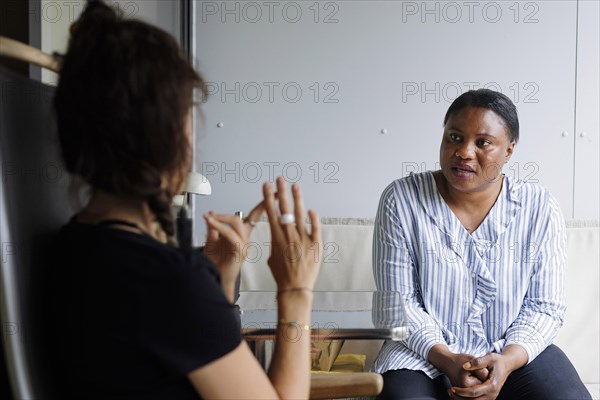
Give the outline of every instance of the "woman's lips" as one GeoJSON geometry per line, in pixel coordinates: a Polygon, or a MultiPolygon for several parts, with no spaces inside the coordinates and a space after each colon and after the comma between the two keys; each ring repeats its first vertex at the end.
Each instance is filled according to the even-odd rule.
{"type": "Polygon", "coordinates": [[[467,179],[471,178],[475,175],[475,171],[471,166],[467,164],[463,164],[459,163],[460,164],[455,164],[451,166],[451,170],[454,176],[458,178],[467,179]]]}
{"type": "Polygon", "coordinates": [[[452,165],[452,168],[459,169],[457,170],[462,170],[468,172],[475,172],[474,168],[469,165],[470,164],[462,163],[457,163],[452,165]]]}

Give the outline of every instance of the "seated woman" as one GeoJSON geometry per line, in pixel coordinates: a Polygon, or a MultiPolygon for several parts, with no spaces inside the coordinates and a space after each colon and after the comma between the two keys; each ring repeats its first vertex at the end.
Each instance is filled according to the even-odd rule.
{"type": "Polygon", "coordinates": [[[393,182],[382,194],[376,218],[373,246],[373,265],[376,284],[379,290],[400,292],[404,303],[410,336],[402,342],[386,342],[373,368],[384,376],[384,388],[380,399],[497,399],[512,400],[590,399],[589,394],[566,356],[552,342],[562,324],[564,312],[565,232],[563,216],[555,199],[544,188],[503,175],[502,168],[509,161],[519,137],[519,122],[514,104],[504,94],[483,89],[464,93],[453,102],[446,113],[440,151],[441,170],[416,174],[393,182]]]}
{"type": "Polygon", "coordinates": [[[320,229],[316,213],[309,212],[313,230],[308,234],[300,187],[292,185],[293,203],[288,197],[284,180],[278,177],[276,194],[268,183],[263,186],[264,200],[242,221],[234,215],[207,214],[209,254],[185,254],[176,246],[159,240],[163,235],[171,239],[174,232],[170,200],[180,191],[191,164],[191,115],[194,87],[205,93],[205,84],[168,33],[142,22],[122,19],[103,2],[90,1],[72,30],[54,101],[61,150],[67,170],[87,184],[92,195],[85,205],[57,235],[51,252],[48,302],[49,320],[54,355],[52,363],[59,385],[58,398],[101,399],[296,398],[308,398],[310,381],[309,332],[312,291],[321,262],[314,257],[314,245],[320,247],[320,229]],[[263,371],[241,336],[238,310],[232,305],[234,287],[244,256],[238,253],[248,241],[253,224],[266,209],[271,229],[272,243],[269,264],[277,284],[278,318],[277,342],[268,375],[263,371]],[[303,250],[285,258],[287,245],[303,250]],[[153,229],[157,221],[160,233],[153,229]]]}

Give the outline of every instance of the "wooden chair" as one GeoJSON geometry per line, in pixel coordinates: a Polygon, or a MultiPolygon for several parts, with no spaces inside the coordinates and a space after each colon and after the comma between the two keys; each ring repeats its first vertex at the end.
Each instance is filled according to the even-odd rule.
{"type": "Polygon", "coordinates": [[[321,375],[312,374],[311,379],[310,399],[335,399],[353,397],[367,397],[379,395],[383,388],[383,379],[381,375],[376,373],[339,373],[341,374],[321,375]]]}
{"type": "Polygon", "coordinates": [[[32,64],[37,65],[52,71],[58,73],[60,69],[60,61],[58,56],[49,54],[20,42],[6,37],[0,36],[0,55],[2,56],[19,60],[32,64]]]}

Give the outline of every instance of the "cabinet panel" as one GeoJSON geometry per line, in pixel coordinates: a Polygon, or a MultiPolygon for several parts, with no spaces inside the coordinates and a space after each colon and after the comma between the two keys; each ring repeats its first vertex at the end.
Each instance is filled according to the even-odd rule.
{"type": "Polygon", "coordinates": [[[577,61],[577,92],[576,115],[574,207],[574,217],[580,219],[600,219],[600,143],[599,139],[600,125],[599,119],[600,107],[600,84],[599,80],[600,70],[600,1],[580,0],[578,6],[578,38],[577,61]]]}
{"type": "MultiPolygon", "coordinates": [[[[41,27],[41,49],[46,52],[51,53],[56,51],[62,53],[66,51],[69,38],[69,28],[72,22],[76,20],[86,6],[87,0],[39,0],[30,3],[30,13],[35,15],[31,23],[39,23],[41,27]]],[[[180,33],[180,2],[176,0],[106,0],[106,3],[120,10],[125,18],[135,18],[159,26],[179,39],[180,33]]],[[[58,75],[48,70],[42,69],[42,82],[55,85],[58,81],[58,75]]]]}

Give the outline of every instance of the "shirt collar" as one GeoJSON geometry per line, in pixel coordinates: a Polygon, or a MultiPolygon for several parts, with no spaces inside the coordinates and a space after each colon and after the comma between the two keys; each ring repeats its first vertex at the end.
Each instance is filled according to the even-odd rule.
{"type": "MultiPolygon", "coordinates": [[[[462,241],[471,237],[445,202],[438,190],[432,171],[427,171],[421,174],[412,174],[411,176],[417,188],[419,202],[424,211],[438,228],[455,240],[462,241]]],[[[521,207],[521,202],[519,194],[523,182],[504,176],[503,186],[496,201],[482,223],[474,233],[472,237],[493,242],[509,228],[521,207]]]]}

